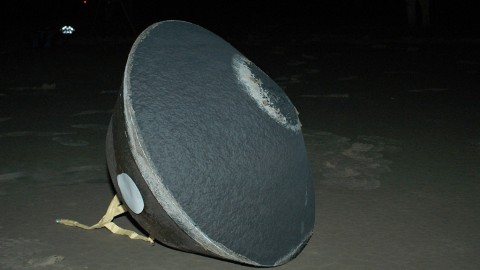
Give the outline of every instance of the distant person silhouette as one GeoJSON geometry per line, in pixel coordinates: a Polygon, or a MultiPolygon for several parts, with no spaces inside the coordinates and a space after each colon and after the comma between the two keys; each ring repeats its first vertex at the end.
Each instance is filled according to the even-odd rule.
{"type": "Polygon", "coordinates": [[[54,38],[55,34],[55,30],[51,27],[48,26],[37,30],[34,34],[32,44],[33,48],[49,48],[53,47],[54,38]]]}
{"type": "Polygon", "coordinates": [[[430,0],[406,0],[407,8],[407,15],[408,23],[409,27],[413,29],[420,27],[425,29],[431,27],[430,16],[430,0]],[[419,17],[421,20],[421,24],[419,24],[419,17]],[[418,6],[420,13],[417,12],[418,6]]]}
{"type": "Polygon", "coordinates": [[[33,6],[35,13],[33,14],[35,23],[33,24],[32,43],[33,48],[51,48],[54,46],[55,38],[56,31],[58,31],[56,22],[56,18],[58,14],[56,7],[46,6],[39,6],[38,4],[33,6]]]}

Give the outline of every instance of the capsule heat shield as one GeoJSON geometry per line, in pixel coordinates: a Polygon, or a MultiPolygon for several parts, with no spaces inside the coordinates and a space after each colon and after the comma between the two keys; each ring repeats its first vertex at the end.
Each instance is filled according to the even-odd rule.
{"type": "Polygon", "coordinates": [[[314,223],[314,192],[301,128],[296,109],[278,85],[249,60],[224,40],[200,26],[180,21],[165,21],[150,26],[138,37],[129,54],[122,87],[111,121],[107,136],[107,159],[113,183],[122,201],[126,203],[133,218],[153,237],[167,245],[183,250],[256,266],[276,266],[288,262],[301,251],[312,234],[314,223]]]}

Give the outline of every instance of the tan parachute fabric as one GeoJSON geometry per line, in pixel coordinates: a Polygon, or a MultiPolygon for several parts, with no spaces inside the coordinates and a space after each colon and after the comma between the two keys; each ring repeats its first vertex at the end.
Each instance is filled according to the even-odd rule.
{"type": "Polygon", "coordinates": [[[87,230],[95,229],[104,227],[111,231],[112,233],[127,236],[132,239],[137,240],[141,240],[149,242],[154,245],[154,241],[152,238],[143,236],[135,232],[130,230],[124,229],[112,222],[114,218],[128,211],[124,205],[122,205],[116,194],[110,203],[110,204],[105,214],[99,222],[91,226],[87,226],[76,221],[67,219],[57,219],[56,222],[64,225],[78,227],[87,230]]]}

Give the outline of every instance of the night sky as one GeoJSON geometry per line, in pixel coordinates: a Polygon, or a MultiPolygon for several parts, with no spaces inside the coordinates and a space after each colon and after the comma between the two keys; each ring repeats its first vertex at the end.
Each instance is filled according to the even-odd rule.
{"type": "MultiPolygon", "coordinates": [[[[85,36],[120,35],[135,36],[152,23],[168,19],[179,19],[199,24],[220,34],[234,29],[245,32],[268,31],[290,33],[323,31],[329,32],[343,31],[340,29],[386,29],[385,32],[400,32],[407,26],[406,11],[406,2],[402,0],[360,0],[275,2],[271,1],[214,1],[184,0],[176,1],[90,0],[67,0],[51,0],[47,1],[3,1],[1,29],[5,37],[20,37],[38,29],[49,27],[57,28],[68,23],[76,27],[77,33],[85,36]]],[[[477,1],[462,1],[432,0],[431,5],[431,19],[433,27],[428,32],[436,34],[478,36],[479,30],[474,26],[480,22],[477,1]]]]}

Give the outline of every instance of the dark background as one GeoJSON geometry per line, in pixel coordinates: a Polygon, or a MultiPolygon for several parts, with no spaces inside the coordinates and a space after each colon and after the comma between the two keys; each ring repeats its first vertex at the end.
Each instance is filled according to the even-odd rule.
{"type": "MultiPolygon", "coordinates": [[[[272,34],[286,34],[293,35],[301,33],[330,32],[370,32],[386,35],[404,34],[412,29],[407,29],[406,4],[405,0],[360,0],[316,1],[281,1],[275,2],[265,1],[215,1],[183,0],[177,1],[89,0],[65,0],[30,1],[3,1],[1,30],[3,34],[2,42],[26,39],[37,30],[48,27],[57,29],[64,25],[71,25],[75,27],[77,35],[97,38],[111,35],[135,37],[147,26],[155,22],[170,19],[186,20],[203,26],[221,35],[226,33],[244,35],[249,33],[268,32],[272,34]]],[[[422,34],[454,36],[478,36],[480,31],[476,24],[480,24],[479,6],[478,1],[469,0],[461,1],[431,0],[431,17],[432,27],[426,31],[421,31],[422,34]]]]}

